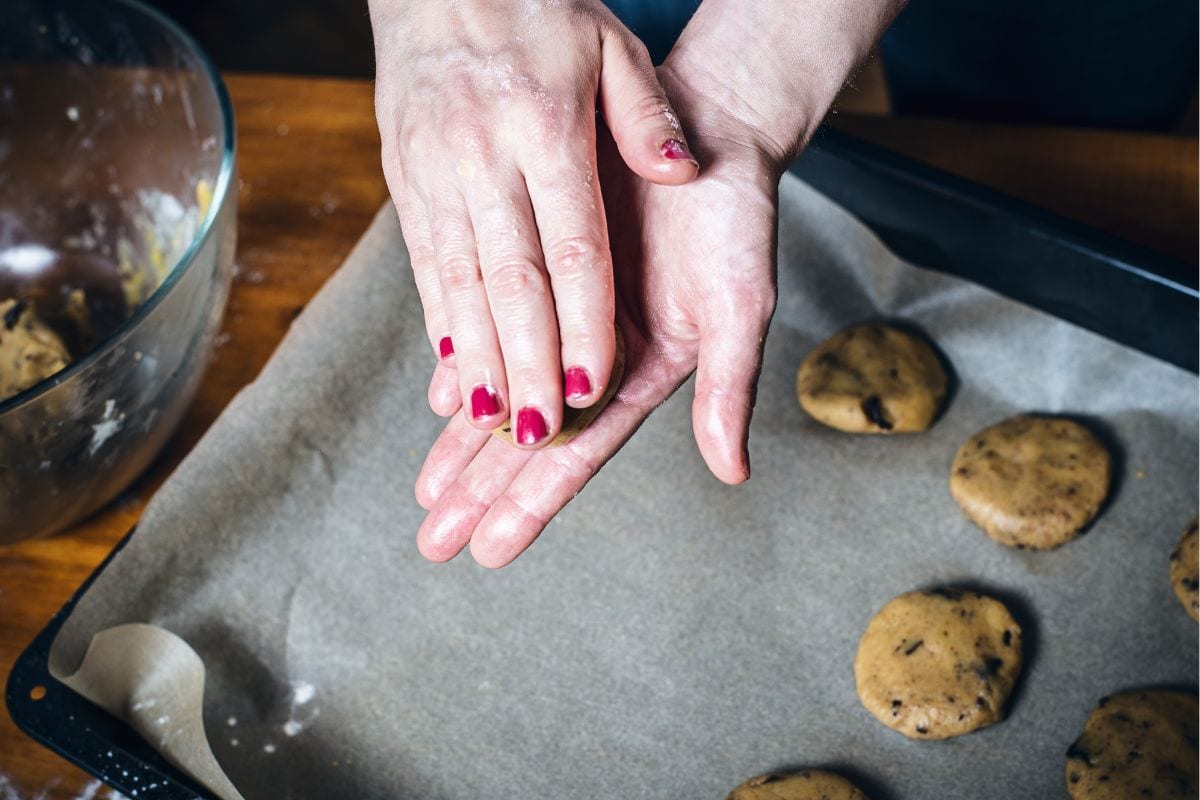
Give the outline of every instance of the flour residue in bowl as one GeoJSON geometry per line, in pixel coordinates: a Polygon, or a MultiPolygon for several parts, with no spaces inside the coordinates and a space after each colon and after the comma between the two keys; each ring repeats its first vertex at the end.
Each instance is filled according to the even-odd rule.
{"type": "Polygon", "coordinates": [[[62,237],[58,244],[20,240],[19,232],[6,235],[0,223],[0,355],[0,402],[50,377],[106,339],[113,331],[147,300],[164,281],[198,235],[212,201],[212,185],[203,178],[194,184],[194,202],[185,203],[173,194],[156,189],[139,190],[134,201],[124,205],[126,212],[119,234],[114,235],[111,214],[100,208],[91,209],[89,224],[62,237]]]}

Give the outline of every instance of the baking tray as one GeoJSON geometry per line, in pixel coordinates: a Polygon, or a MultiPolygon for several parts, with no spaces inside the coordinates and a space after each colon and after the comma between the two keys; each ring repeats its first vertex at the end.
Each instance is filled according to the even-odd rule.
{"type": "MultiPolygon", "coordinates": [[[[1193,372],[1197,369],[1197,273],[1194,267],[1149,251],[832,130],[823,130],[791,171],[866,222],[896,254],[912,262],[962,277],[1193,372]]],[[[15,723],[30,736],[128,796],[156,800],[212,799],[211,795],[168,763],[129,727],[54,679],[48,672],[48,654],[60,628],[78,601],[128,540],[127,536],[48,624],[15,663],[6,688],[6,704],[15,723]]]]}

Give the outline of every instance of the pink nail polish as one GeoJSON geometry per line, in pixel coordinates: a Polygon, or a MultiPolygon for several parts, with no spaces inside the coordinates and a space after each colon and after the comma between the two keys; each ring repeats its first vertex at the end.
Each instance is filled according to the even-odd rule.
{"type": "Polygon", "coordinates": [[[581,367],[576,366],[568,369],[565,374],[564,381],[564,393],[567,399],[578,400],[590,394],[592,390],[590,380],[586,371],[581,367]]]}
{"type": "Polygon", "coordinates": [[[451,337],[447,336],[440,339],[439,346],[440,356],[442,359],[446,359],[455,354],[451,337]]]}
{"type": "Polygon", "coordinates": [[[536,408],[526,407],[519,410],[516,423],[516,441],[522,445],[532,445],[546,437],[548,430],[544,417],[536,408]]]}
{"type": "Polygon", "coordinates": [[[668,160],[684,160],[695,161],[686,144],[680,140],[674,139],[666,139],[660,147],[660,152],[662,156],[668,160]]]}
{"type": "Polygon", "coordinates": [[[493,388],[484,384],[475,387],[471,393],[471,412],[474,419],[483,419],[498,414],[500,410],[499,396],[493,388]]]}

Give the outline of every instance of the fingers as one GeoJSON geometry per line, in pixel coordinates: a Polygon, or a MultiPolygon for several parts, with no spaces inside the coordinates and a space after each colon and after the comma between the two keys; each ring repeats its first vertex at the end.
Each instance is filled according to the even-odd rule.
{"type": "Polygon", "coordinates": [[[476,455],[493,437],[488,432],[475,429],[466,420],[463,414],[459,413],[453,416],[434,444],[426,458],[414,487],[415,495],[419,505],[427,510],[432,509],[439,501],[448,487],[454,483],[476,455]]]}
{"type": "Polygon", "coordinates": [[[654,183],[673,185],[686,183],[698,177],[699,165],[689,149],[677,116],[671,107],[657,78],[646,48],[639,40],[623,31],[608,27],[602,35],[602,64],[599,85],[599,98],[604,117],[623,159],[636,174],[654,183]]]}
{"type": "Polygon", "coordinates": [[[465,203],[457,193],[448,191],[433,201],[430,216],[437,221],[431,230],[444,309],[453,343],[460,394],[471,424],[485,430],[499,426],[509,414],[504,399],[508,394],[504,363],[485,288],[474,237],[474,231],[465,203]]]}
{"type": "Polygon", "coordinates": [[[774,292],[765,292],[760,301],[731,307],[702,327],[692,412],[694,433],[701,455],[717,479],[729,484],[737,484],[749,479],[748,433],[762,359],[763,344],[774,306],[774,292]]]}
{"type": "MultiPolygon", "coordinates": [[[[544,268],[538,232],[524,180],[514,170],[510,183],[480,185],[466,195],[477,239],[483,280],[503,359],[515,442],[522,447],[542,447],[560,431],[562,418],[562,372],[557,318],[549,278],[544,268]]],[[[459,356],[459,373],[463,372],[466,356],[459,356]]]]}
{"type": "Polygon", "coordinates": [[[472,554],[481,565],[496,568],[511,562],[536,539],[549,520],[566,505],[629,437],[654,408],[670,395],[687,374],[684,368],[631,351],[630,368],[615,398],[586,431],[565,445],[524,454],[499,442],[486,444],[480,451],[471,452],[472,442],[463,442],[453,422],[435,445],[421,479],[437,465],[436,481],[427,481],[418,492],[428,500],[440,487],[433,509],[417,535],[422,552],[440,559],[453,557],[469,540],[472,554]],[[451,465],[472,459],[469,467],[452,483],[446,484],[451,465]]]}
{"type": "Polygon", "coordinates": [[[431,450],[418,481],[418,501],[431,511],[417,532],[417,548],[426,559],[439,563],[452,559],[467,545],[478,522],[490,504],[506,487],[515,473],[536,454],[514,448],[488,434],[482,434],[463,422],[460,417],[455,417],[431,450]]]}
{"type": "Polygon", "coordinates": [[[454,365],[454,350],[448,322],[444,313],[442,293],[429,219],[423,203],[408,192],[398,188],[394,193],[397,211],[422,305],[427,333],[436,356],[441,364],[454,365]]]}
{"type": "MultiPolygon", "coordinates": [[[[572,165],[566,169],[530,171],[526,178],[539,232],[542,249],[553,292],[561,352],[563,391],[566,403],[574,408],[585,408],[592,405],[603,395],[612,372],[615,346],[613,269],[600,190],[595,177],[593,154],[592,164],[572,165]]],[[[589,136],[594,143],[594,129],[589,136]]]]}
{"type": "Polygon", "coordinates": [[[431,408],[438,416],[448,417],[455,414],[462,406],[457,374],[454,369],[443,363],[439,363],[435,367],[430,383],[428,393],[428,401],[431,408]]]}
{"type": "MultiPolygon", "coordinates": [[[[649,364],[630,376],[625,386],[640,387],[632,391],[621,390],[587,430],[563,446],[545,449],[533,455],[505,488],[494,497],[485,497],[487,503],[470,536],[470,552],[480,566],[499,568],[511,563],[534,542],[551,519],[584,488],[587,483],[630,437],[654,408],[669,396],[683,375],[671,372],[665,364],[655,361],[652,368],[659,372],[649,378],[645,371],[649,364]]],[[[469,516],[464,515],[463,526],[469,523],[469,516]]]]}

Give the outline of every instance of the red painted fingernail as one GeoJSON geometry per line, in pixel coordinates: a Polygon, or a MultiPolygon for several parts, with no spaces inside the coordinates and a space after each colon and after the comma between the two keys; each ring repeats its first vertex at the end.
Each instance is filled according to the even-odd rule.
{"type": "Polygon", "coordinates": [[[446,359],[455,354],[451,337],[447,336],[440,339],[439,346],[440,356],[442,359],[446,359]]]}
{"type": "Polygon", "coordinates": [[[663,157],[669,160],[685,160],[696,161],[685,143],[676,139],[666,139],[660,147],[660,152],[663,157]]]}
{"type": "Polygon", "coordinates": [[[536,408],[526,407],[519,410],[516,423],[516,439],[519,444],[531,446],[547,436],[548,430],[544,417],[536,408]]]}
{"type": "Polygon", "coordinates": [[[471,395],[471,412],[474,419],[481,419],[495,415],[500,412],[499,396],[492,387],[482,384],[473,389],[471,395]]]}
{"type": "Polygon", "coordinates": [[[566,371],[564,381],[564,393],[567,399],[577,400],[585,397],[591,393],[592,389],[587,372],[581,367],[571,367],[566,371]]]}

